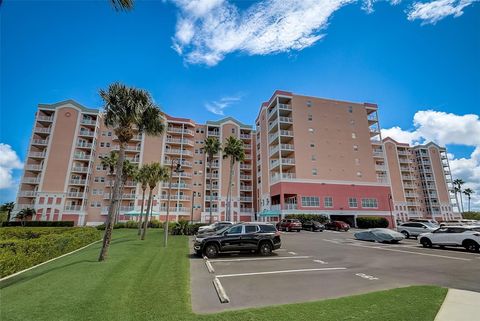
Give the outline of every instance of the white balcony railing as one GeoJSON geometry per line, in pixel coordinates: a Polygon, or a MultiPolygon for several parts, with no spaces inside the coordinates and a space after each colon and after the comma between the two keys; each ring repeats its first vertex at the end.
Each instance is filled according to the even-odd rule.
{"type": "Polygon", "coordinates": [[[240,187],[240,191],[251,191],[253,190],[252,186],[241,185],[240,187]]]}
{"type": "Polygon", "coordinates": [[[89,169],[89,167],[83,166],[73,166],[72,168],[72,172],[74,172],[87,173],[89,169]]]}
{"type": "Polygon", "coordinates": [[[51,128],[35,127],[34,130],[34,132],[39,133],[49,133],[51,132],[51,128]]]}
{"type": "Polygon", "coordinates": [[[90,148],[94,145],[92,143],[82,142],[77,142],[76,147],[81,148],[90,148]]]}
{"type": "Polygon", "coordinates": [[[74,185],[84,185],[86,183],[86,179],[70,179],[69,182],[69,184],[74,185]]]}
{"type": "Polygon", "coordinates": [[[253,208],[240,208],[240,213],[254,213],[254,212],[253,208]]]}
{"type": "Polygon", "coordinates": [[[29,165],[25,165],[25,170],[34,171],[41,171],[43,169],[43,165],[36,165],[33,164],[29,165]]]}
{"type": "Polygon", "coordinates": [[[40,183],[40,177],[25,177],[22,179],[22,183],[29,183],[36,184],[40,183]]]}
{"type": "Polygon", "coordinates": [[[83,193],[85,192],[67,192],[67,197],[72,198],[83,198],[85,194],[83,193]]]}
{"type": "Polygon", "coordinates": [[[96,120],[90,119],[82,119],[81,122],[81,124],[88,125],[96,125],[96,120]]]}
{"type": "Polygon", "coordinates": [[[219,137],[220,135],[221,134],[217,131],[208,131],[208,136],[210,136],[219,137]]]}
{"type": "Polygon", "coordinates": [[[81,205],[67,205],[64,207],[64,211],[71,211],[75,212],[80,211],[84,211],[85,209],[85,207],[81,205]]]}
{"type": "Polygon", "coordinates": [[[28,156],[34,158],[44,158],[46,156],[46,152],[29,152],[28,156]]]}
{"type": "Polygon", "coordinates": [[[165,149],[165,153],[167,154],[184,155],[191,156],[194,154],[190,151],[186,150],[177,149],[167,148],[169,149],[165,149]]]}
{"type": "Polygon", "coordinates": [[[35,191],[20,191],[18,195],[21,197],[35,197],[37,194],[37,192],[35,191]]]}
{"type": "Polygon", "coordinates": [[[48,140],[40,139],[32,139],[32,144],[35,145],[46,145],[48,144],[48,140]]]}
{"type": "Polygon", "coordinates": [[[253,200],[253,198],[251,197],[240,197],[240,202],[252,202],[253,200]]]}
{"type": "Polygon", "coordinates": [[[296,178],[294,177],[296,177],[294,173],[284,173],[280,174],[275,174],[271,176],[272,183],[280,180],[291,180],[296,178]]]}
{"type": "Polygon", "coordinates": [[[54,118],[53,116],[47,116],[39,115],[38,117],[37,115],[37,120],[41,121],[45,121],[52,122],[54,118]]]}
{"type": "Polygon", "coordinates": [[[188,139],[174,138],[167,138],[166,141],[167,143],[176,144],[184,144],[193,145],[194,143],[193,141],[188,139]]]}
{"type": "Polygon", "coordinates": [[[95,136],[95,132],[94,131],[90,131],[80,130],[79,134],[80,136],[93,137],[95,136]]]}

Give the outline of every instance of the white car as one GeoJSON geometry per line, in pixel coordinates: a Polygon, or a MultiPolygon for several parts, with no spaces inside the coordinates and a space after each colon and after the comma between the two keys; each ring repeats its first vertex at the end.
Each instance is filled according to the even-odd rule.
{"type": "Polygon", "coordinates": [[[419,236],[419,241],[423,247],[430,248],[434,245],[438,245],[441,247],[447,246],[464,247],[467,251],[474,252],[479,252],[480,246],[480,226],[446,226],[429,233],[424,233],[419,236]]]}
{"type": "Polygon", "coordinates": [[[428,232],[432,232],[437,229],[438,229],[438,225],[435,225],[431,223],[423,222],[407,222],[401,224],[397,226],[397,231],[403,234],[407,239],[410,237],[418,237],[420,234],[428,232]]]}

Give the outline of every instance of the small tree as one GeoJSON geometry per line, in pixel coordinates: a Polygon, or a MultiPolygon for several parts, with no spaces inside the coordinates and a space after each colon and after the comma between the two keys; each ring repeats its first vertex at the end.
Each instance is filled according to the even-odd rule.
{"type": "Polygon", "coordinates": [[[460,212],[463,213],[464,211],[463,205],[462,190],[462,186],[465,182],[461,179],[456,179],[453,181],[454,189],[454,194],[455,192],[457,202],[457,206],[460,212]],[[457,193],[459,194],[460,202],[459,204],[458,201],[457,193]]]}
{"type": "Polygon", "coordinates": [[[471,195],[475,193],[471,188],[467,188],[462,192],[467,196],[468,200],[468,212],[470,212],[471,195]]]}
{"type": "Polygon", "coordinates": [[[32,216],[36,214],[36,211],[32,208],[26,208],[22,210],[16,214],[16,218],[20,220],[21,221],[21,225],[24,226],[26,221],[28,217],[34,217],[32,216]]]}
{"type": "Polygon", "coordinates": [[[6,202],[1,206],[0,211],[8,212],[7,213],[7,222],[9,222],[11,217],[11,213],[15,206],[15,202],[6,202]]]}
{"type": "MultiPolygon", "coordinates": [[[[215,137],[208,137],[205,141],[204,145],[204,149],[205,153],[207,156],[207,160],[209,171],[209,177],[210,185],[212,185],[212,167],[215,154],[216,156],[221,150],[221,144],[219,140],[215,137]]],[[[210,187],[210,195],[209,199],[210,203],[209,212],[209,222],[211,225],[212,221],[212,190],[210,187]]]]}

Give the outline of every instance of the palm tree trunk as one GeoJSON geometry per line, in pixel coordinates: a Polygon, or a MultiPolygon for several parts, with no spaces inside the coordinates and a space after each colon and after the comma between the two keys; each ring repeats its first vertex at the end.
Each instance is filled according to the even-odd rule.
{"type": "Polygon", "coordinates": [[[461,191],[459,192],[460,196],[461,210],[462,214],[464,212],[463,199],[462,193],[461,191]]]}
{"type": "Polygon", "coordinates": [[[116,209],[114,224],[117,224],[119,219],[121,205],[123,200],[123,194],[124,184],[122,181],[120,189],[120,200],[118,205],[116,209]]]}
{"type": "Polygon", "coordinates": [[[233,157],[231,157],[230,164],[230,173],[228,190],[227,195],[227,221],[231,221],[231,196],[232,190],[231,192],[232,186],[233,177],[234,169],[234,161],[233,157]]]}
{"type": "Polygon", "coordinates": [[[117,175],[115,176],[115,180],[113,188],[113,195],[109,209],[108,214],[107,222],[104,234],[102,247],[99,256],[98,261],[104,261],[107,257],[108,251],[110,244],[112,235],[114,218],[116,206],[118,202],[118,198],[120,189],[122,172],[125,155],[125,144],[122,142],[120,142],[119,151],[119,155],[117,163],[116,168],[117,175]]]}
{"type": "Polygon", "coordinates": [[[460,208],[460,205],[458,197],[458,193],[459,192],[455,191],[455,196],[457,208],[460,214],[462,212],[460,208]]]}
{"type": "Polygon", "coordinates": [[[209,161],[209,172],[210,190],[210,195],[209,199],[210,203],[209,212],[209,224],[212,224],[212,188],[212,158],[210,158],[209,161]]]}
{"type": "Polygon", "coordinates": [[[138,230],[137,235],[140,236],[141,234],[142,228],[143,212],[144,208],[145,192],[147,190],[143,189],[142,190],[142,199],[141,210],[139,218],[138,230]]]}
{"type": "Polygon", "coordinates": [[[472,196],[468,195],[468,212],[470,212],[470,203],[471,197],[472,196]]]}
{"type": "Polygon", "coordinates": [[[147,204],[147,209],[145,215],[145,219],[144,226],[142,230],[141,236],[141,240],[144,240],[146,235],[147,227],[148,229],[149,217],[149,212],[151,209],[152,200],[153,188],[150,188],[149,194],[149,198],[147,204]]]}

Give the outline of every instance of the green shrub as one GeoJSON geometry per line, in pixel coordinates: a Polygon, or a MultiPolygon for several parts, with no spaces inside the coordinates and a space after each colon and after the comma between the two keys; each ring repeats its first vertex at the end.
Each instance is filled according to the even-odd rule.
{"type": "Polygon", "coordinates": [[[463,214],[463,218],[466,219],[480,220],[480,212],[476,212],[470,211],[472,212],[464,212],[463,214]]]}
{"type": "Polygon", "coordinates": [[[67,228],[37,228],[14,227],[0,229],[0,277],[4,277],[74,250],[89,244],[100,239],[100,232],[93,228],[89,227],[67,228]]]}
{"type": "Polygon", "coordinates": [[[359,228],[387,228],[389,224],[387,219],[383,217],[377,217],[374,216],[370,217],[357,217],[356,221],[358,229],[359,228]]]}
{"type": "MultiPolygon", "coordinates": [[[[24,223],[24,227],[73,227],[74,225],[74,221],[25,221],[24,223]]],[[[2,222],[2,227],[13,227],[20,226],[22,225],[20,221],[11,221],[9,222],[2,222]]]]}
{"type": "Polygon", "coordinates": [[[149,221],[149,228],[160,228],[161,226],[161,222],[158,220],[154,219],[149,221]]]}
{"type": "Polygon", "coordinates": [[[287,219],[298,219],[302,224],[306,222],[307,221],[316,221],[322,223],[326,222],[328,221],[328,217],[323,215],[313,214],[289,214],[284,217],[287,219]]]}

